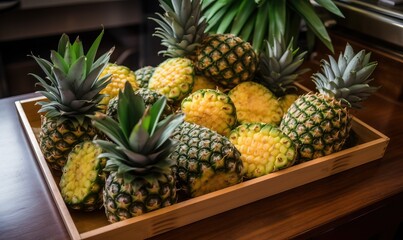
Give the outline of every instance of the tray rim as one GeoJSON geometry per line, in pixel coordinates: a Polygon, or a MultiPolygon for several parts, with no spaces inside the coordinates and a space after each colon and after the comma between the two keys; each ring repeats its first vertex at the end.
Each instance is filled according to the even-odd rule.
{"type": "Polygon", "coordinates": [[[28,118],[25,113],[23,106],[24,103],[33,102],[44,99],[43,95],[38,97],[35,97],[17,101],[15,103],[18,113],[26,134],[28,135],[28,139],[32,148],[33,148],[36,160],[40,167],[50,191],[64,223],[67,229],[71,239],[80,239],[80,233],[75,225],[73,220],[66,205],[64,204],[60,204],[59,205],[60,201],[64,201],[58,188],[57,185],[40,149],[40,147],[37,141],[31,141],[36,138],[28,118]]]}
{"type": "Polygon", "coordinates": [[[347,153],[353,153],[370,147],[383,146],[383,150],[369,160],[352,167],[334,171],[319,177],[312,177],[312,179],[306,180],[303,183],[283,188],[272,194],[267,195],[263,194],[259,196],[239,202],[230,204],[216,212],[205,214],[194,219],[188,220],[173,227],[169,226],[158,231],[150,233],[150,229],[145,229],[142,236],[147,237],[151,237],[159,234],[215,215],[256,201],[303,185],[349,169],[374,160],[382,158],[385,152],[390,139],[385,135],[379,131],[373,128],[361,120],[353,116],[353,122],[360,125],[367,130],[378,137],[375,139],[338,152],[330,155],[312,160],[308,162],[298,164],[286,169],[240,183],[236,185],[194,198],[177,203],[171,206],[156,210],[137,217],[114,223],[110,223],[104,226],[80,233],[62,197],[52,173],[47,164],[41,151],[30,122],[24,109],[23,105],[45,99],[43,96],[39,96],[20,100],[15,102],[15,104],[19,117],[32,148],[35,154],[35,158],[39,165],[57,207],[61,216],[68,233],[72,239],[95,239],[102,238],[120,229],[125,229],[136,226],[140,226],[154,221],[156,217],[166,216],[182,209],[199,205],[206,201],[210,202],[218,199],[222,201],[223,196],[230,195],[232,192],[241,190],[246,191],[248,187],[260,185],[266,183],[271,179],[275,179],[290,173],[294,173],[319,164],[324,164],[330,160],[334,162],[345,159],[347,153]]]}

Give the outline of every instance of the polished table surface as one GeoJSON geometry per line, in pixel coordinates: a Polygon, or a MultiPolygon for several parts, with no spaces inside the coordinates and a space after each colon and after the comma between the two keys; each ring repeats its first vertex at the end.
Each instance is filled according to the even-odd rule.
{"type": "MultiPolygon", "coordinates": [[[[287,239],[292,238],[303,239],[326,236],[326,232],[334,230],[338,227],[367,215],[385,206],[393,206],[391,212],[385,213],[403,220],[403,184],[403,110],[402,103],[391,101],[379,95],[374,95],[365,104],[365,108],[353,113],[354,115],[390,138],[390,142],[383,158],[337,174],[217,215],[154,237],[154,239],[287,239]]],[[[18,117],[14,102],[31,97],[37,94],[27,94],[18,96],[0,99],[0,239],[68,239],[69,236],[51,196],[18,117]]],[[[373,223],[379,227],[381,223],[388,225],[393,218],[382,216],[383,220],[373,223]]],[[[371,226],[363,226],[359,231],[369,233],[371,226]]]]}

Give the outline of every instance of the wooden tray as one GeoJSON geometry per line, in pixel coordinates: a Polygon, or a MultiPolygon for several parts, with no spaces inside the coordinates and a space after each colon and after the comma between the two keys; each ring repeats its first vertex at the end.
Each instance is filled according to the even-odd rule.
{"type": "Polygon", "coordinates": [[[383,157],[389,138],[358,119],[353,117],[353,129],[357,135],[359,140],[357,145],[348,149],[276,172],[198,197],[175,204],[134,218],[111,224],[107,222],[103,209],[97,212],[83,213],[69,210],[62,199],[58,186],[59,178],[49,169],[37,142],[35,132],[40,126],[40,116],[37,112],[40,107],[34,104],[39,100],[43,100],[43,96],[15,102],[20,119],[34,151],[40,167],[67,229],[72,239],[122,239],[126,236],[130,239],[142,239],[154,236],[159,234],[229,210],[320,179],[383,157]]]}

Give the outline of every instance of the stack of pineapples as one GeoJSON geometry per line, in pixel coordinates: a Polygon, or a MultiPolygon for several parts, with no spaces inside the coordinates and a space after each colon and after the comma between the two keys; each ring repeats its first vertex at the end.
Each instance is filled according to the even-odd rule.
{"type": "Polygon", "coordinates": [[[32,56],[45,73],[46,79],[35,75],[44,91],[39,91],[49,100],[41,102],[42,124],[39,142],[43,153],[50,167],[61,174],[60,189],[66,204],[74,209],[90,211],[104,207],[108,220],[114,222],[122,220],[173,204],[180,200],[202,195],[291,166],[296,163],[327,155],[342,149],[349,136],[351,128],[351,116],[348,111],[348,107],[356,107],[378,88],[368,86],[369,78],[376,65],[363,50],[356,54],[349,44],[336,61],[332,56],[322,62],[322,72],[313,74],[312,78],[320,92],[298,95],[293,83],[307,69],[300,69],[306,53],[293,48],[292,40],[287,43],[280,37],[265,41],[262,52],[256,52],[249,43],[232,34],[213,34],[206,31],[207,23],[202,14],[200,0],[173,0],[168,3],[159,0],[165,13],[153,18],[159,25],[155,33],[166,47],[162,53],[169,58],[156,67],[148,66],[132,71],[128,67],[110,63],[109,58],[113,50],[95,58],[103,33],[96,39],[86,55],[78,38],[72,45],[66,34],[61,37],[57,51],[51,51],[51,61],[32,56]]]}

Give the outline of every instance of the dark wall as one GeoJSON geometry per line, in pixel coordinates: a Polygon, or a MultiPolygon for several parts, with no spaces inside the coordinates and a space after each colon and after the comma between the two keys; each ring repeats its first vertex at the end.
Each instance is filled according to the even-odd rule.
{"type": "Polygon", "coordinates": [[[35,79],[27,73],[42,73],[32,58],[26,56],[32,53],[43,58],[49,58],[50,50],[57,48],[58,41],[62,33],[68,33],[72,42],[78,35],[83,42],[84,47],[90,45],[104,27],[105,33],[99,51],[100,55],[115,45],[115,50],[110,61],[127,66],[133,70],[146,65],[157,65],[163,58],[157,54],[161,47],[159,38],[151,37],[155,27],[154,21],[147,19],[159,10],[158,1],[124,0],[98,1],[94,0],[84,4],[70,4],[57,6],[26,8],[21,4],[12,7],[12,8],[0,10],[0,98],[32,92],[38,90],[35,86],[35,79]]]}

